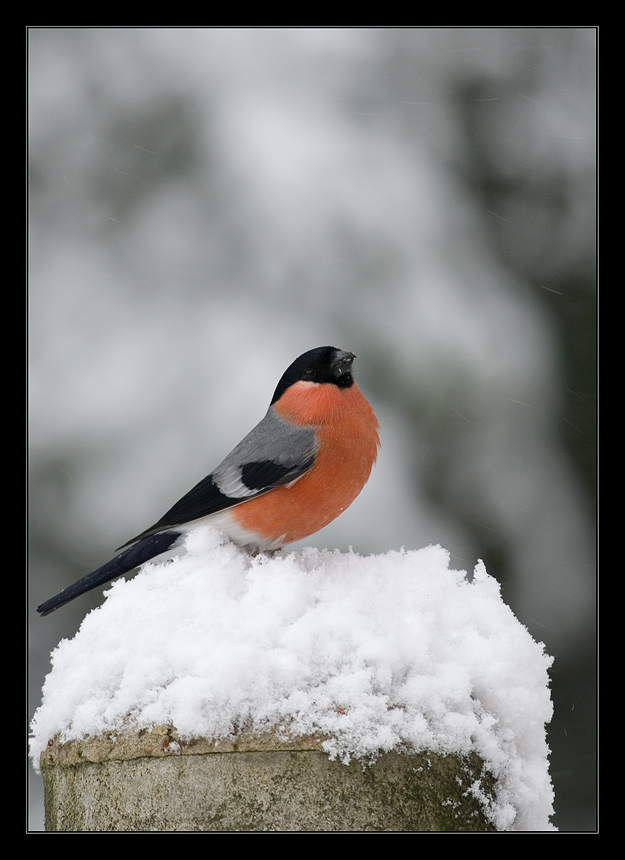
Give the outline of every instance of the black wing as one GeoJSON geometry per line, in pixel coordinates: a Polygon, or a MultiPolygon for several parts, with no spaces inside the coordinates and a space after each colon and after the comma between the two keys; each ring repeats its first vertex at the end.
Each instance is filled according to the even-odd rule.
{"type": "Polygon", "coordinates": [[[212,473],[197,484],[170,509],[151,527],[124,545],[128,546],[137,540],[151,534],[200,519],[234,506],[263,494],[275,488],[295,481],[307,472],[315,462],[318,446],[313,428],[298,428],[278,416],[271,407],[266,416],[236,447],[212,473]]]}

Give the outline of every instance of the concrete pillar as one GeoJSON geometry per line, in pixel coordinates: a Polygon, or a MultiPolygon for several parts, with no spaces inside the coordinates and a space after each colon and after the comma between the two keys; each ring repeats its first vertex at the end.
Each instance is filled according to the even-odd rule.
{"type": "Polygon", "coordinates": [[[374,764],[366,766],[354,759],[348,765],[328,759],[318,738],[302,738],[284,742],[272,736],[235,738],[221,741],[197,740],[183,743],[169,727],[158,727],[148,731],[111,735],[61,744],[56,738],[40,758],[45,790],[46,829],[50,831],[400,831],[485,831],[493,829],[477,799],[467,790],[477,779],[484,794],[492,795],[493,779],[482,775],[482,763],[475,754],[463,759],[428,753],[412,755],[395,752],[381,754],[374,764]]]}

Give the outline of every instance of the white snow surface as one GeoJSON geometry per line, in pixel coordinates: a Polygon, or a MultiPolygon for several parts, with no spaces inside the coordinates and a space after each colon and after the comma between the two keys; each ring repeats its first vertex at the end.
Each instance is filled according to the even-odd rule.
{"type": "Polygon", "coordinates": [[[476,751],[499,781],[495,803],[482,799],[497,830],[552,830],[553,800],[545,728],[553,713],[547,677],[551,659],[501,599],[499,586],[479,561],[470,582],[464,571],[449,569],[450,555],[441,546],[369,556],[313,549],[252,558],[210,527],[199,528],[188,535],[185,555],[166,562],[146,564],[133,579],[114,582],[103,605],[88,614],[73,640],[62,640],[52,654],[52,668],[44,683],[43,700],[32,721],[31,755],[36,768],[49,739],[59,732],[64,741],[121,729],[172,724],[183,737],[227,738],[237,727],[329,736],[324,747],[331,757],[368,759],[395,748],[461,754],[476,751]]]}

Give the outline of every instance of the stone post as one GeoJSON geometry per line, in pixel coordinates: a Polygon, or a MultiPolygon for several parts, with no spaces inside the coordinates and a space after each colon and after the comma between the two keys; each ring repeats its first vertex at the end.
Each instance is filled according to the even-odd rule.
{"type": "Polygon", "coordinates": [[[430,753],[383,753],[369,766],[353,758],[349,764],[330,760],[316,737],[284,741],[270,735],[211,741],[205,739],[183,742],[169,726],[149,730],[61,743],[55,738],[40,757],[45,789],[46,831],[225,831],[314,831],[337,832],[368,831],[418,832],[423,831],[486,831],[494,829],[470,788],[477,783],[484,794],[491,797],[494,786],[492,778],[482,773],[482,763],[476,755],[461,758],[430,753]]]}

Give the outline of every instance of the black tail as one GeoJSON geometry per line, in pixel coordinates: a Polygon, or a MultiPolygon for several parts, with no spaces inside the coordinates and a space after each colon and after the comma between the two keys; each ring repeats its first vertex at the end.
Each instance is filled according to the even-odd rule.
{"type": "Polygon", "coordinates": [[[174,546],[181,536],[180,532],[172,531],[167,531],[143,538],[121,553],[104,565],[63,590],[53,597],[41,604],[37,609],[41,616],[46,615],[77,597],[125,573],[165,552],[174,546]]]}

